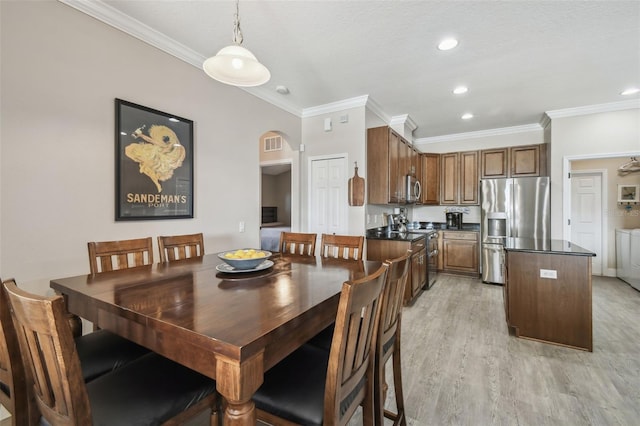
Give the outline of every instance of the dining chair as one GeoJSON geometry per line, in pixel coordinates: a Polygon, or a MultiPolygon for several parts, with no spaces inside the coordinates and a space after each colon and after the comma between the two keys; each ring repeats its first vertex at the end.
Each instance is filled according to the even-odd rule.
{"type": "Polygon", "coordinates": [[[193,257],[204,256],[204,241],[202,233],[194,234],[170,236],[157,236],[160,257],[160,261],[163,263],[171,261],[181,260],[193,257]]]}
{"type": "Polygon", "coordinates": [[[388,266],[386,281],[383,293],[381,310],[375,349],[375,378],[374,382],[375,408],[375,426],[383,426],[385,417],[393,421],[395,425],[406,426],[406,419],[403,394],[401,364],[401,318],[404,293],[411,261],[412,250],[408,250],[406,254],[397,258],[385,261],[388,266]],[[393,377],[397,413],[384,409],[387,387],[385,381],[385,365],[392,356],[393,377]]]}
{"type": "Polygon", "coordinates": [[[3,289],[0,289],[0,403],[11,415],[11,426],[26,426],[36,424],[38,416],[34,404],[29,403],[25,372],[16,332],[13,323],[6,294],[3,289]]]}
{"type": "Polygon", "coordinates": [[[215,425],[218,419],[215,381],[154,353],[150,353],[112,372],[87,383],[83,381],[80,361],[70,330],[66,323],[64,301],[61,296],[47,297],[35,295],[19,289],[12,281],[3,284],[12,308],[12,317],[25,364],[26,380],[42,418],[51,425],[72,425],[77,426],[92,425],[180,425],[206,409],[211,409],[210,424],[215,425]]]}
{"type": "Polygon", "coordinates": [[[374,421],[373,387],[374,383],[374,352],[382,293],[386,278],[388,266],[384,263],[377,271],[361,279],[344,282],[337,311],[335,331],[330,352],[305,344],[265,373],[263,385],[256,391],[253,398],[259,420],[272,424],[335,425],[346,425],[358,407],[362,406],[363,424],[372,425],[374,421]]]}
{"type": "Polygon", "coordinates": [[[91,274],[95,274],[110,271],[153,264],[153,249],[151,236],[146,238],[100,242],[88,242],[88,248],[91,274]]]}
{"type": "MultiPolygon", "coordinates": [[[[99,330],[90,333],[74,337],[74,342],[80,359],[83,379],[88,382],[104,374],[111,372],[150,352],[146,348],[106,330],[99,330]]],[[[8,301],[2,288],[0,288],[0,319],[2,319],[2,329],[5,338],[1,340],[0,345],[5,345],[9,351],[19,351],[17,344],[13,344],[16,338],[12,328],[11,318],[5,314],[10,310],[8,301]]],[[[15,279],[8,279],[2,283],[10,283],[17,286],[15,279]]],[[[68,313],[65,309],[65,318],[68,313]]],[[[22,366],[18,366],[18,372],[22,366]]]]}
{"type": "Polygon", "coordinates": [[[358,260],[363,258],[363,253],[364,237],[362,236],[334,235],[336,234],[322,234],[321,243],[321,257],[345,258],[344,259],[358,260]]]}
{"type": "Polygon", "coordinates": [[[278,247],[280,252],[283,253],[296,254],[310,256],[315,256],[315,250],[317,234],[313,233],[303,233],[281,232],[279,245],[278,247]]]}

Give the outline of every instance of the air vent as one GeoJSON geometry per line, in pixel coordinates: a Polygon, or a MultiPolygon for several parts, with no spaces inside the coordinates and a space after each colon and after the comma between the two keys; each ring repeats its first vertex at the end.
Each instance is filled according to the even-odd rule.
{"type": "Polygon", "coordinates": [[[265,138],[264,141],[264,152],[278,151],[282,150],[282,137],[278,135],[279,136],[274,136],[265,138]]]}

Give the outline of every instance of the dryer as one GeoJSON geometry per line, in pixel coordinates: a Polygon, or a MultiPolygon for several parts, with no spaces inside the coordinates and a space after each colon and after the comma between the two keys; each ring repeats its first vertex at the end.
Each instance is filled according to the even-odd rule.
{"type": "Polygon", "coordinates": [[[630,254],[631,242],[631,229],[616,229],[616,276],[620,279],[629,283],[631,273],[630,262],[631,258],[630,254]]]}
{"type": "Polygon", "coordinates": [[[630,257],[629,262],[629,278],[627,282],[636,289],[640,291],[640,229],[635,229],[630,231],[630,248],[629,253],[630,257]]]}

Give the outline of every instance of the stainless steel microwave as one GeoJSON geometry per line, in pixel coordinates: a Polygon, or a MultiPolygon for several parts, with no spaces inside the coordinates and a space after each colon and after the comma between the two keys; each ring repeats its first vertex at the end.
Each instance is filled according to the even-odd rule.
{"type": "Polygon", "coordinates": [[[414,176],[410,175],[405,175],[405,183],[406,203],[414,203],[419,202],[421,194],[421,185],[418,179],[414,176]]]}

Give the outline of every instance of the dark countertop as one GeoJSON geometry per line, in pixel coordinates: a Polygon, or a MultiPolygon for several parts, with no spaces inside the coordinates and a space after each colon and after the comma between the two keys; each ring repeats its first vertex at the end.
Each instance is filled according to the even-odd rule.
{"type": "Polygon", "coordinates": [[[539,253],[588,256],[595,256],[595,253],[592,252],[572,243],[572,242],[564,240],[545,240],[526,238],[506,238],[505,240],[504,247],[506,251],[523,252],[539,253]]]}
{"type": "Polygon", "coordinates": [[[446,229],[446,223],[436,222],[420,222],[420,229],[408,229],[406,233],[393,232],[389,234],[386,227],[371,228],[367,230],[365,236],[367,239],[390,240],[394,240],[411,242],[419,239],[432,232],[440,230],[455,231],[480,231],[480,225],[477,223],[468,223],[464,224],[461,230],[446,229]]]}
{"type": "Polygon", "coordinates": [[[417,233],[413,232],[401,233],[397,232],[387,233],[386,228],[375,228],[367,230],[366,235],[366,239],[385,240],[401,241],[408,242],[412,242],[416,241],[420,239],[426,238],[427,233],[417,233]]]}

